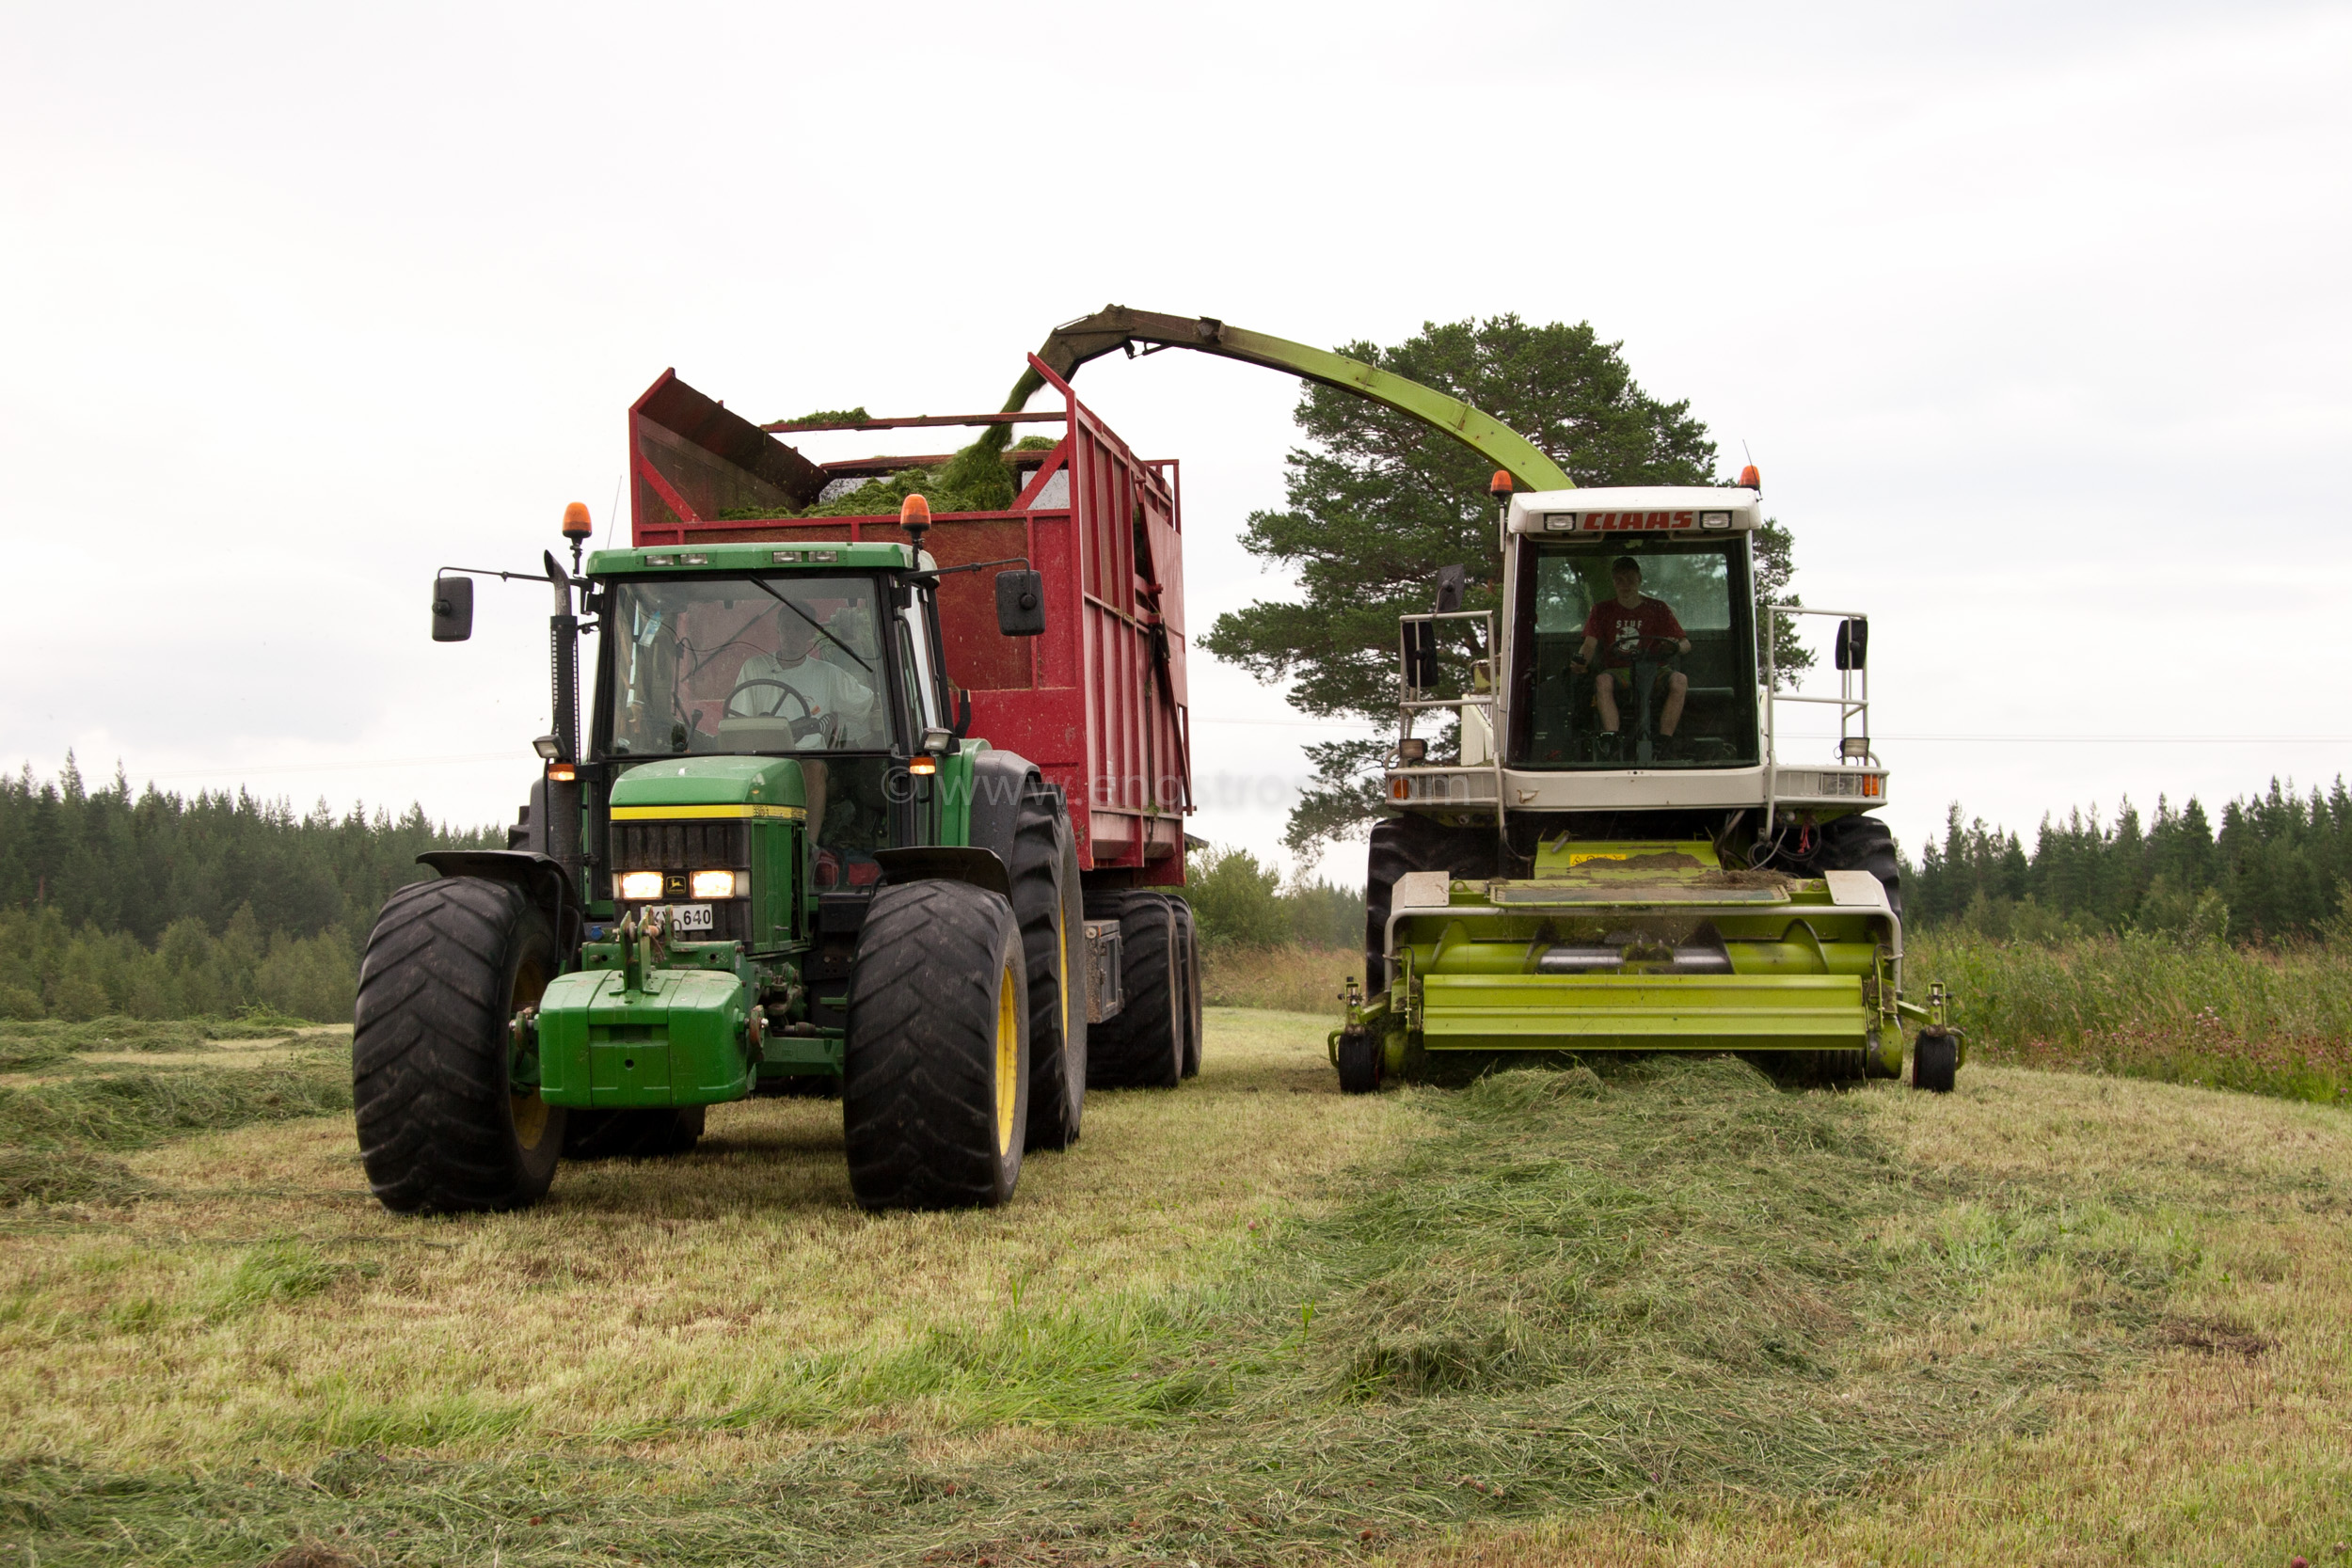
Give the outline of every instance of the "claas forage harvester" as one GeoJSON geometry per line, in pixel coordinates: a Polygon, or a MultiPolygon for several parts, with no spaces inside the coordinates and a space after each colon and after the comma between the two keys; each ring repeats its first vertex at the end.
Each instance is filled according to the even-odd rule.
{"type": "MultiPolygon", "coordinates": [[[[1027,1148],[1061,1148],[1078,1138],[1089,1086],[1176,1086],[1200,1061],[1198,943],[1181,888],[1191,795],[1176,464],[1139,459],[1056,378],[1065,407],[1017,419],[1058,427],[1058,440],[1007,454],[1016,499],[1004,510],[932,515],[918,494],[891,515],[800,516],[831,492],[942,457],[817,464],[775,436],[780,430],[1009,424],[1011,414],[755,426],[666,372],[629,411],[632,539],[581,558],[586,510],[566,513],[571,565],[550,553],[553,731],[536,743],[542,770],[506,849],[422,855],[439,876],[396,893],[367,940],[355,1022],[355,1102],[361,1151],[373,1192],[396,1212],[503,1210],[540,1200],[564,1158],[677,1154],[702,1136],[707,1107],[765,1094],[839,1094],[853,1196],[871,1208],[995,1205],[1011,1196],[1027,1148]],[[584,716],[577,673],[582,636],[594,648],[584,716]]],[[[435,640],[469,636],[475,576],[524,577],[445,567],[434,584],[435,640]]]]}
{"type": "Polygon", "coordinates": [[[1759,601],[1755,540],[1765,520],[1756,469],[1724,486],[1580,488],[1554,457],[1484,411],[1377,366],[1223,323],[1110,307],[1054,329],[1012,403],[1107,353],[1184,348],[1277,370],[1375,402],[1458,439],[1495,464],[1496,551],[1485,563],[1439,572],[1431,610],[1403,617],[1397,649],[1398,734],[1382,773],[1383,812],[1371,830],[1363,978],[1329,1047],[1343,1089],[1367,1093],[1390,1077],[1523,1052],[1737,1051],[1794,1077],[1899,1077],[1911,1022],[1913,1085],[1948,1092],[1965,1051],[1942,986],[1907,995],[1899,867],[1890,832],[1872,812],[1886,802],[1889,777],[1869,738],[1867,617],[1759,601]],[[1772,665],[1776,616],[1831,620],[1836,692],[1791,692],[1772,665]],[[1826,760],[1800,760],[1784,751],[1783,706],[1835,718],[1826,760]],[[1484,608],[1465,602],[1473,579],[1492,593],[1484,608]]]}

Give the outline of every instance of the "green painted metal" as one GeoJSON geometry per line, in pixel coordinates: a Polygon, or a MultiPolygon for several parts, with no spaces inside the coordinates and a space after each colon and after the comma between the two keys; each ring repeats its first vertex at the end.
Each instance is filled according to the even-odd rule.
{"type": "MultiPolygon", "coordinates": [[[[1115,306],[1054,329],[1036,356],[1065,380],[1089,360],[1138,344],[1189,349],[1273,369],[1360,396],[1421,420],[1456,438],[1509,473],[1520,490],[1563,490],[1576,487],[1565,470],[1529,440],[1477,408],[1401,376],[1328,351],[1233,326],[1213,318],[1186,318],[1115,306]]],[[[1034,369],[1024,372],[1004,406],[1009,412],[1020,410],[1045,381],[1034,369]]]]}
{"type": "Polygon", "coordinates": [[[715,1103],[740,1099],[749,1093],[755,1072],[745,977],[736,971],[665,966],[646,970],[633,988],[622,968],[586,968],[550,981],[541,1002],[538,1024],[542,1094],[550,1104],[596,1108],[660,1107],[715,1103]]]}
{"type": "Polygon", "coordinates": [[[1565,837],[1538,846],[1532,878],[1448,883],[1443,909],[1415,901],[1400,906],[1395,931],[1402,990],[1351,1010],[1351,1025],[1380,1035],[1392,1066],[1401,1069],[1419,1051],[1610,1050],[1867,1051],[1884,1071],[1889,1039],[1899,1060],[1900,1033],[1887,985],[1894,924],[1877,911],[1835,904],[1825,882],[1723,868],[1710,843],[1571,841],[1565,837]],[[1544,973],[1552,949],[1603,946],[1619,954],[1607,968],[1544,973]],[[1729,970],[1693,974],[1680,967],[1676,953],[1688,944],[1729,970]]]}
{"type": "Polygon", "coordinates": [[[1851,1050],[1863,1048],[1874,1018],[1864,1004],[1861,976],[1848,974],[1677,976],[1431,973],[1422,977],[1422,1041],[1426,1050],[1560,1049],[1570,1039],[1574,1049],[1851,1050]]]}
{"type": "Polygon", "coordinates": [[[617,776],[610,799],[615,809],[669,806],[758,805],[797,808],[805,806],[805,784],[798,760],[758,756],[709,755],[665,758],[638,765],[617,776]]]}

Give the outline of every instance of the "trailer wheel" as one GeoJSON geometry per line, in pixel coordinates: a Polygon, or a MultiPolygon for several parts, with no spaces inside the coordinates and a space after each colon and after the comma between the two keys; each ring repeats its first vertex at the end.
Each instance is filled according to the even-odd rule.
{"type": "Polygon", "coordinates": [[[1024,944],[1010,904],[996,893],[956,881],[930,880],[884,887],[875,894],[856,944],[847,1005],[843,1114],[850,1182],[858,1203],[871,1210],[998,1206],[1010,1198],[1022,1166],[1029,1092],[1029,1013],[1024,944]]]}
{"type": "Polygon", "coordinates": [[[516,1084],[512,1024],[520,1010],[536,1003],[559,966],[550,923],[519,887],[478,878],[453,877],[414,884],[393,893],[371,931],[360,968],[353,1044],[355,1117],[362,1159],[373,1194],[394,1212],[504,1211],[533,1205],[548,1192],[565,1136],[565,1110],[545,1103],[533,1083],[516,1084]]]}
{"type": "Polygon", "coordinates": [[[1359,1029],[1342,1033],[1339,1040],[1337,1065],[1341,1089],[1343,1094],[1359,1095],[1375,1092],[1380,1085],[1383,1063],[1379,1043],[1368,1031],[1359,1029]]]}
{"type": "Polygon", "coordinates": [[[1954,1091],[1959,1062],[1959,1041],[1947,1031],[1930,1026],[1920,1032],[1914,1045],[1912,1085],[1916,1089],[1939,1093],[1954,1091]]]}
{"type": "Polygon", "coordinates": [[[1057,794],[1041,788],[1029,791],[1021,801],[1010,873],[1014,909],[1020,919],[1026,966],[1030,1027],[1030,1080],[1027,1141],[1031,1148],[1064,1148],[1079,1137],[1086,1086],[1088,1037],[1083,896],[1074,835],[1057,794]]]}
{"type": "Polygon", "coordinates": [[[565,1160],[648,1159],[688,1153],[698,1144],[706,1127],[706,1107],[697,1105],[678,1108],[604,1110],[571,1109],[567,1114],[562,1154],[565,1160]]]}
{"type": "Polygon", "coordinates": [[[1177,923],[1172,901],[1154,893],[1130,892],[1118,906],[1120,930],[1123,1005],[1120,1013],[1090,1040],[1089,1085],[1102,1087],[1176,1087],[1182,1081],[1185,1027],[1177,923]]]}
{"type": "Polygon", "coordinates": [[[1179,955],[1183,978],[1184,1051],[1182,1077],[1197,1077],[1201,1065],[1203,1036],[1203,976],[1195,914],[1184,899],[1171,898],[1179,928],[1179,955]]]}

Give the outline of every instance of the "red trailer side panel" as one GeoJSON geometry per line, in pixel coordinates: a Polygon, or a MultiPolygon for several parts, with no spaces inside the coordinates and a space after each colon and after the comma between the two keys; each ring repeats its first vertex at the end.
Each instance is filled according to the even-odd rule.
{"type": "MultiPolygon", "coordinates": [[[[925,546],[943,567],[1025,555],[1045,580],[1048,630],[1039,639],[1005,639],[996,630],[993,574],[982,571],[940,579],[944,655],[952,682],[972,693],[973,733],[1028,758],[1066,792],[1089,881],[1173,886],[1184,882],[1183,819],[1192,811],[1179,496],[1173,461],[1143,461],[1034,357],[1031,362],[1067,403],[1066,436],[1048,452],[1020,455],[1026,476],[1012,511],[936,515],[925,546]]],[[[904,540],[896,516],[720,519],[721,511],[808,505],[827,480],[824,468],[666,373],[629,412],[633,543],[642,546],[764,540],[904,540]]]]}

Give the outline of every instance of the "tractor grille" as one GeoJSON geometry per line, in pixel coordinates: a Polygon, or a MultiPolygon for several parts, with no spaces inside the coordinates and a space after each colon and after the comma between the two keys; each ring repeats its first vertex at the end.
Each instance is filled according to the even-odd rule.
{"type": "Polygon", "coordinates": [[[749,869],[748,823],[741,820],[616,822],[612,825],[612,863],[613,871],[656,870],[749,869]]]}

